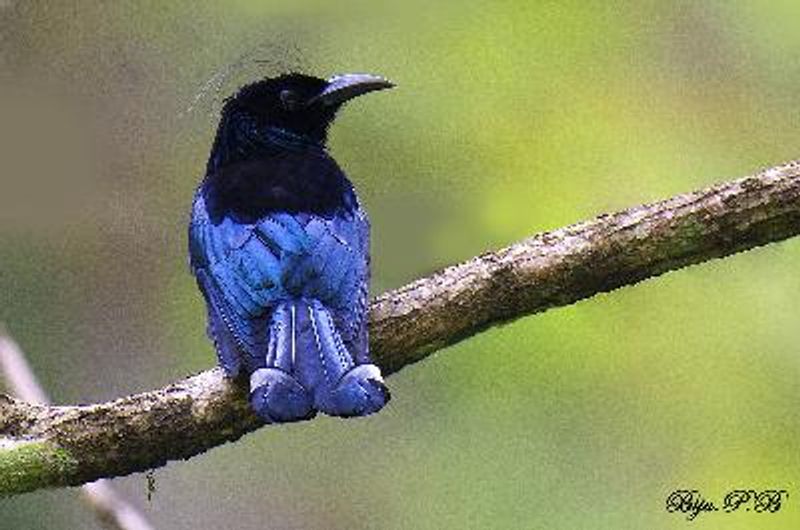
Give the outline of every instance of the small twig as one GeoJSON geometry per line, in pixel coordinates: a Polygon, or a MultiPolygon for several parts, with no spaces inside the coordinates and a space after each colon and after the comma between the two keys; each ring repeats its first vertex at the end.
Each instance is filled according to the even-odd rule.
{"type": "Polygon", "coordinates": [[[101,479],[92,483],[87,484],[82,487],[84,500],[92,507],[98,519],[110,529],[129,530],[152,530],[153,528],[141,513],[117,492],[106,479],[101,479]]]}
{"type": "Polygon", "coordinates": [[[19,398],[32,403],[43,404],[49,404],[50,400],[38,382],[32,370],[20,348],[8,335],[4,327],[0,323],[0,370],[2,370],[3,377],[12,393],[19,398]]]}
{"type": "MultiPolygon", "coordinates": [[[[91,508],[101,523],[111,530],[154,530],[145,517],[123,498],[110,484],[105,478],[82,486],[82,498],[91,508]]],[[[37,380],[21,349],[8,335],[0,324],[0,370],[11,392],[16,396],[31,403],[46,405],[50,403],[48,396],[37,380]]]]}

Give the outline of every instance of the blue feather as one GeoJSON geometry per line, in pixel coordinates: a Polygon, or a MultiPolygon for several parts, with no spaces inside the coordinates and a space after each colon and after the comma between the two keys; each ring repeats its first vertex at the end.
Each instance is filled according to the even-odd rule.
{"type": "Polygon", "coordinates": [[[304,418],[318,410],[332,415],[347,416],[365,415],[375,412],[384,406],[389,397],[378,368],[371,364],[356,365],[343,343],[329,310],[319,301],[302,299],[280,303],[273,311],[265,367],[255,370],[251,378],[251,403],[256,413],[268,422],[285,421],[289,418],[304,418]]]}
{"type": "MultiPolygon", "coordinates": [[[[378,368],[370,360],[367,336],[367,304],[369,285],[369,223],[347,178],[319,141],[292,130],[266,126],[250,113],[255,106],[240,106],[239,95],[226,105],[209,162],[207,174],[194,199],[189,230],[190,265],[208,306],[208,331],[216,348],[219,364],[231,378],[243,372],[250,376],[250,401],[255,412],[266,422],[282,422],[308,418],[318,411],[337,416],[366,415],[377,411],[390,399],[378,368]]],[[[263,97],[258,89],[246,96],[263,97]]]]}

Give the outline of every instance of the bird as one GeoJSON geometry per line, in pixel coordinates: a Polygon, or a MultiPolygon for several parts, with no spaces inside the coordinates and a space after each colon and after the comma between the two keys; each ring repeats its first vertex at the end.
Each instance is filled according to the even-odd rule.
{"type": "Polygon", "coordinates": [[[328,131],[343,105],[359,96],[395,86],[382,76],[362,73],[335,75],[326,79],[292,71],[246,84],[224,102],[204,176],[194,196],[188,233],[190,267],[207,306],[207,334],[214,344],[219,365],[230,379],[249,375],[249,401],[254,412],[266,423],[281,423],[313,418],[317,412],[340,417],[365,416],[379,411],[391,399],[380,370],[370,359],[367,324],[370,271],[370,224],[350,180],[331,155],[327,145],[328,131]]]}

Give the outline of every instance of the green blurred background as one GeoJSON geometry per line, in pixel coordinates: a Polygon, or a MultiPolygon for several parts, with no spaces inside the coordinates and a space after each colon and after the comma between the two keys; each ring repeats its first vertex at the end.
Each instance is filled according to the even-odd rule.
{"type": "MultiPolygon", "coordinates": [[[[41,2],[0,0],[0,319],[26,351],[41,380],[58,403],[92,402],[154,388],[213,365],[214,353],[204,334],[204,308],[185,263],[185,226],[193,190],[202,174],[220,102],[242,82],[292,67],[323,75],[346,71],[380,72],[398,83],[398,90],[364,98],[346,110],[332,132],[332,151],[356,184],[373,221],[374,294],[398,286],[433,270],[533,234],[614,210],[699,188],[799,156],[798,119],[800,104],[800,6],[793,1],[613,2],[355,2],[41,2]]],[[[155,471],[156,493],[148,503],[144,474],[114,480],[161,529],[351,528],[799,528],[800,519],[798,312],[800,241],[793,240],[679,272],[486,332],[400,372],[389,380],[395,400],[378,416],[347,422],[329,418],[259,431],[239,441],[155,471]],[[664,498],[675,488],[696,488],[715,501],[731,488],[788,488],[789,502],[778,514],[705,514],[692,523],[665,511],[664,498]]],[[[1,529],[98,529],[74,489],[39,492],[0,502],[1,529]]]]}

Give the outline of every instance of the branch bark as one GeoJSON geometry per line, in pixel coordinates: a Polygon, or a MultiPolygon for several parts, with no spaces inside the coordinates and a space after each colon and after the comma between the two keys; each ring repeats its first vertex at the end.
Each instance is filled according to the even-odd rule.
{"type": "MultiPolygon", "coordinates": [[[[377,362],[387,375],[491,326],[557,307],[673,270],[784,239],[800,234],[800,162],[794,161],[748,177],[654,203],[636,207],[535,236],[498,251],[482,255],[375,298],[370,309],[371,346],[377,362]]],[[[219,369],[212,369],[160,389],[100,404],[75,406],[40,406],[0,395],[0,495],[9,495],[46,487],[77,485],[103,477],[120,476],[164,465],[168,460],[185,459],[237,438],[262,426],[248,408],[244,383],[227,380],[219,369]]]]}

